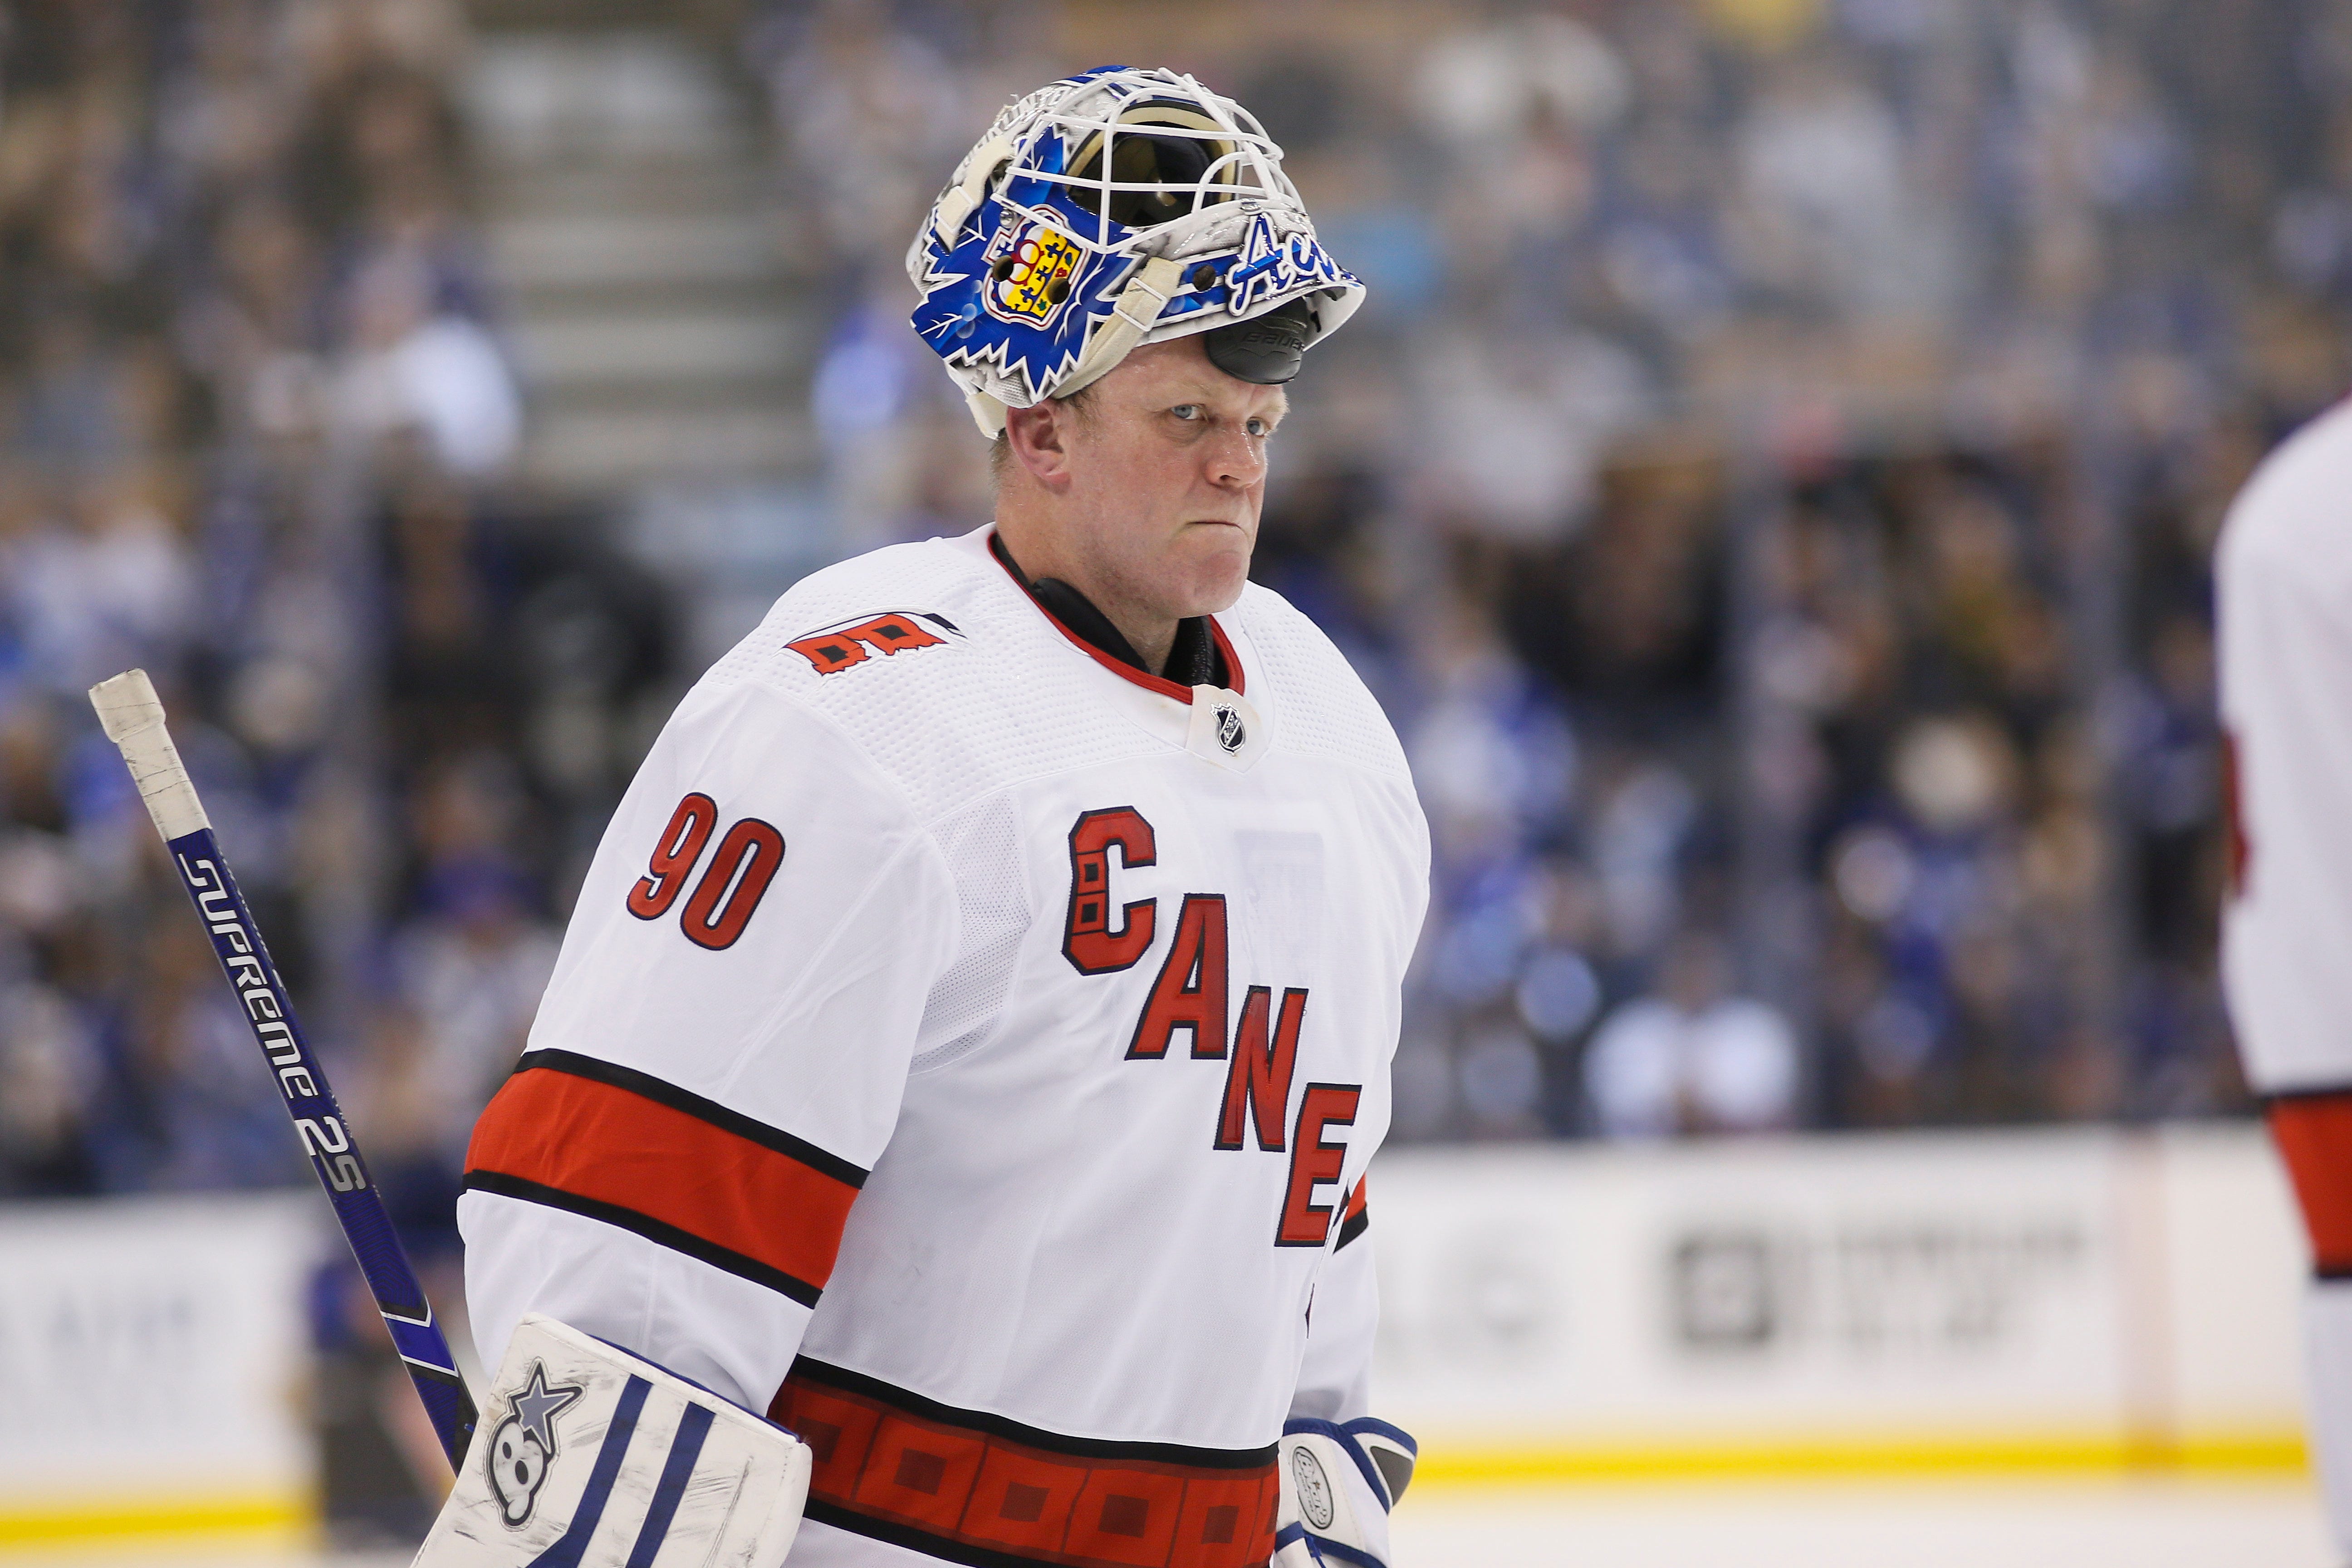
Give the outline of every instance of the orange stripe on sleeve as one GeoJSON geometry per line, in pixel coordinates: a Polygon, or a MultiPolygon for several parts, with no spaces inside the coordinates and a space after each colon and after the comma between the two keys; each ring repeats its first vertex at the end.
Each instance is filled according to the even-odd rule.
{"type": "Polygon", "coordinates": [[[541,1052],[527,1057],[479,1119],[467,1151],[466,1185],[549,1205],[616,1225],[813,1304],[830,1276],[862,1171],[797,1141],[646,1075],[566,1053],[541,1052]]]}

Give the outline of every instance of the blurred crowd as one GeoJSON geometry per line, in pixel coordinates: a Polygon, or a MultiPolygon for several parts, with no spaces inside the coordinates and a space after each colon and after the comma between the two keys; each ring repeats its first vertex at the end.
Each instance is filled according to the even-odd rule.
{"type": "Polygon", "coordinates": [[[1132,6],[844,3],[770,6],[748,29],[745,57],[769,89],[782,198],[837,332],[816,383],[835,505],[856,539],[918,537],[986,516],[970,430],[902,321],[904,237],[994,105],[1058,73],[1108,59],[1176,65],[1253,107],[1279,142],[1329,247],[1371,287],[1365,310],[1307,362],[1277,454],[1257,572],[1338,637],[1399,722],[1437,837],[1437,887],[1397,1067],[1399,1131],[1409,1138],[1577,1135],[2193,1114],[2243,1108],[2214,972],[2220,867],[2209,551],[2226,501],[2264,449],[2347,387],[2352,297],[2352,13],[2317,0],[1560,0],[1471,5],[1301,0],[1282,6],[1202,5],[1138,37],[1132,6]]]}
{"type": "Polygon", "coordinates": [[[512,1062],[552,961],[565,888],[643,742],[615,740],[639,685],[668,679],[661,607],[564,521],[530,514],[506,483],[522,418],[468,213],[467,139],[456,96],[467,27],[451,0],[82,0],[0,6],[0,1194],[251,1187],[303,1179],[283,1112],[114,751],[96,731],[85,688],[132,665],[149,669],[240,881],[419,1252],[449,1250],[455,1163],[475,1111],[512,1062]]]}
{"type": "MultiPolygon", "coordinates": [[[[2269,444],[2344,389],[2352,294],[2352,15],[2316,0],[1605,0],[1545,5],[1318,0],[1186,6],[828,1],[750,7],[729,32],[769,139],[792,275],[830,331],[810,405],[843,549],[973,526],[988,514],[984,448],[905,320],[904,244],[946,174],[1001,101],[1072,68],[1135,56],[1192,70],[1262,114],[1335,253],[1371,286],[1365,311],[1308,360],[1278,451],[1257,570],[1337,638],[1397,720],[1433,825],[1437,882],[1397,1064],[1400,1136],[1499,1138],[2193,1114],[2242,1107],[2214,975],[2218,844],[2209,549],[2226,500],[2269,444]]],[[[583,517],[533,499],[512,477],[525,418],[479,237],[461,86],[467,24],[455,0],[62,0],[0,5],[0,1194],[227,1187],[299,1180],[299,1160],[84,688],[132,664],[151,670],[265,931],[425,1250],[446,1242],[457,1151],[527,1029],[584,855],[686,669],[669,608],[583,517]]]]}

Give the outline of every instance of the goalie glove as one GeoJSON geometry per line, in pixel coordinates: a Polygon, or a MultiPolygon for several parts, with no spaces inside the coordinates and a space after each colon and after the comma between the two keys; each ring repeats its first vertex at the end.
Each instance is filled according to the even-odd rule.
{"type": "Polygon", "coordinates": [[[1307,1417],[1286,1421],[1277,1463],[1279,1495],[1273,1568],[1389,1568],[1388,1513],[1409,1484],[1418,1450],[1414,1440],[1401,1429],[1367,1416],[1342,1425],[1307,1417]]]}
{"type": "Polygon", "coordinates": [[[777,1568],[796,1534],[810,1477],[811,1453],[790,1432],[658,1365],[547,1317],[530,1313],[516,1329],[456,1484],[412,1565],[420,1568],[777,1568]]]}

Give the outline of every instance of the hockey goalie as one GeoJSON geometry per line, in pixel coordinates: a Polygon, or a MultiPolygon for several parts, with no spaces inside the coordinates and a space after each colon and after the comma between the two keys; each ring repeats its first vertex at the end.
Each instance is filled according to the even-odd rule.
{"type": "Polygon", "coordinates": [[[1007,106],[951,177],[909,249],[917,330],[961,389],[1001,476],[991,527],[867,554],[806,578],[685,697],[616,811],[586,879],[526,1054],[474,1131],[461,1209],[473,1321],[485,1363],[500,1368],[459,1483],[420,1564],[684,1565],[1116,1564],[1385,1563],[1388,1513],[1412,1471],[1412,1440],[1373,1416],[1367,1377],[1376,1309],[1365,1171],[1387,1128],[1401,984],[1427,901],[1427,832],[1391,726],[1329,641],[1247,574],[1269,458],[1303,354],[1355,310],[1363,289],[1324,249],[1273,144],[1243,108],[1175,72],[1108,67],[1054,83],[1007,106]]]}

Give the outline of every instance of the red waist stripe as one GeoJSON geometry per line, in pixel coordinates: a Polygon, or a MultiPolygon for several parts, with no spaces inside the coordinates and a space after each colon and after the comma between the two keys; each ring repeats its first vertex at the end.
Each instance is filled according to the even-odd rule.
{"type": "Polygon", "coordinates": [[[815,1461],[810,1489],[810,1517],[922,1551],[927,1541],[955,1562],[1060,1564],[1067,1568],[1250,1568],[1271,1556],[1277,1487],[1271,1463],[1231,1468],[1054,1452],[993,1433],[928,1417],[877,1396],[814,1382],[796,1369],[779,1392],[768,1414],[809,1442],[815,1461]]]}

